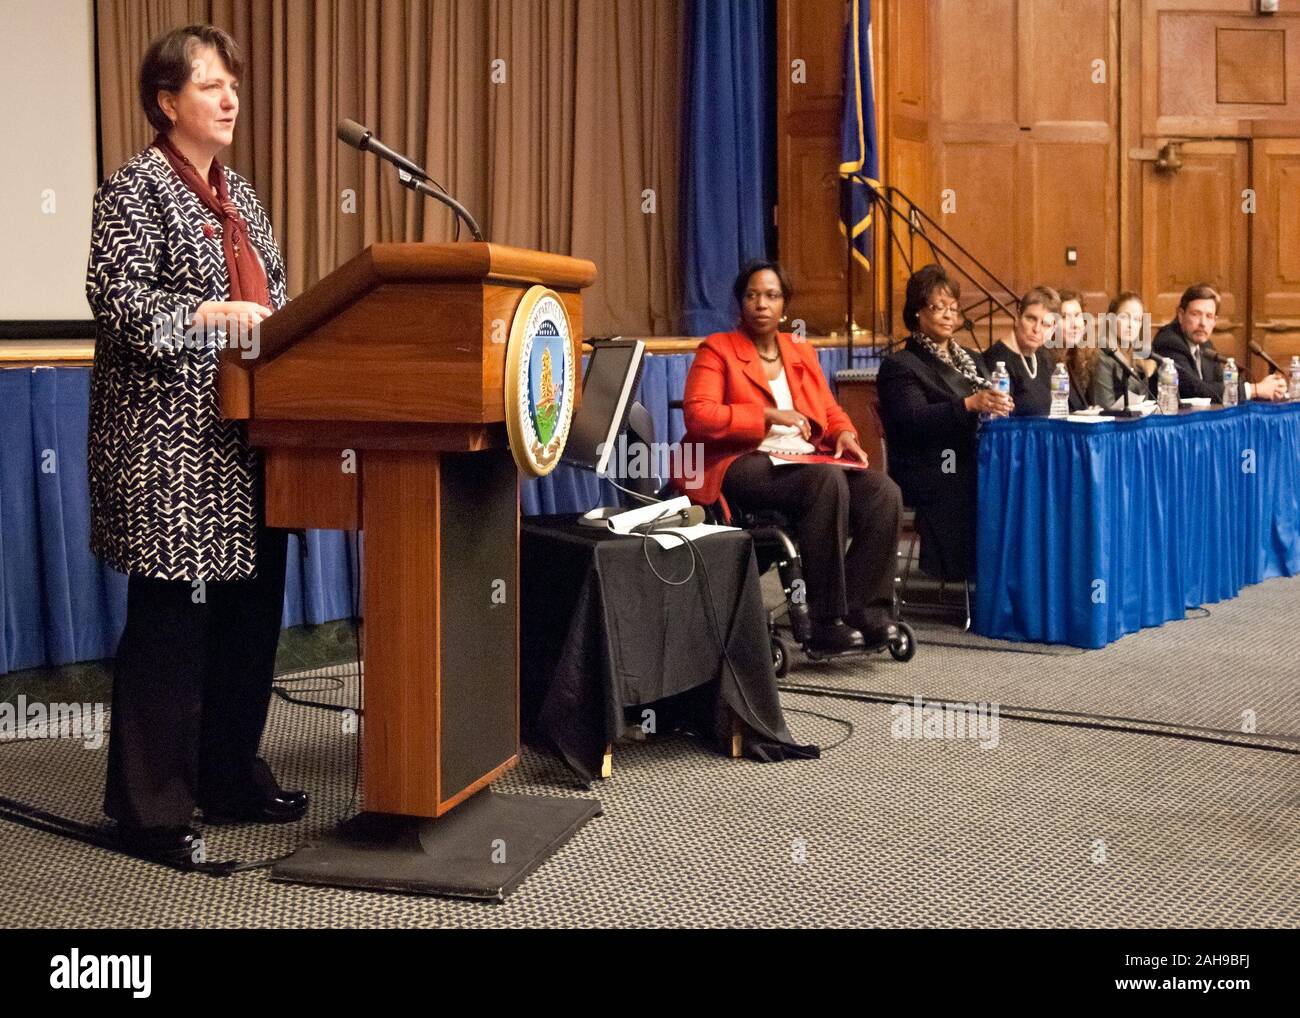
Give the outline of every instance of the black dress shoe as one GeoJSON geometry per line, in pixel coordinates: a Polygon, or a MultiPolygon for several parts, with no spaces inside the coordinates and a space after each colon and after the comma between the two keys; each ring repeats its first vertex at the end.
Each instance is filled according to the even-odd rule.
{"type": "Polygon", "coordinates": [[[862,633],[839,620],[831,622],[813,622],[809,644],[810,648],[819,653],[842,653],[865,648],[862,633]]]}
{"type": "Polygon", "coordinates": [[[202,834],[188,825],[153,827],[143,827],[126,824],[118,824],[118,836],[120,844],[131,853],[152,858],[175,865],[190,864],[202,834]]]}
{"type": "Polygon", "coordinates": [[[861,633],[867,647],[879,647],[885,645],[896,630],[896,624],[889,609],[882,607],[872,607],[865,609],[855,609],[845,616],[845,621],[861,633]]]}
{"type": "Polygon", "coordinates": [[[207,805],[203,807],[204,820],[214,824],[251,823],[289,823],[301,820],[306,813],[309,805],[309,795],[304,791],[292,791],[280,790],[266,795],[238,802],[207,805]]]}

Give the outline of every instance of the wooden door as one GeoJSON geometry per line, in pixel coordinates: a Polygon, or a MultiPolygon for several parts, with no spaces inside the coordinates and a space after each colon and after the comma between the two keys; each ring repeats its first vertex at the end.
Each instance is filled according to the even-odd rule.
{"type": "Polygon", "coordinates": [[[1253,181],[1258,210],[1254,213],[1253,283],[1253,332],[1255,340],[1286,370],[1290,357],[1300,354],[1300,138],[1258,139],[1253,143],[1253,181]]]}
{"type": "Polygon", "coordinates": [[[1236,358],[1238,365],[1246,365],[1247,261],[1250,222],[1245,207],[1249,185],[1249,144],[1246,140],[1186,142],[1182,147],[1182,167],[1174,172],[1159,170],[1153,161],[1143,162],[1141,292],[1156,329],[1173,318],[1181,293],[1192,283],[1208,282],[1221,292],[1222,301],[1213,341],[1222,354],[1236,358]]]}
{"type": "Polygon", "coordinates": [[[1256,339],[1277,361],[1300,350],[1300,254],[1296,249],[1296,213],[1300,184],[1300,11],[1287,4],[1279,14],[1262,16],[1253,0],[1143,0],[1124,7],[1122,28],[1124,92],[1122,134],[1127,155],[1122,204],[1125,216],[1121,260],[1125,279],[1141,278],[1143,294],[1161,316],[1171,315],[1179,292],[1199,280],[1213,283],[1225,295],[1215,344],[1245,365],[1253,378],[1266,370],[1246,353],[1247,340],[1256,339]],[[1173,173],[1157,172],[1150,158],[1167,142],[1181,145],[1182,168],[1173,173]]]}

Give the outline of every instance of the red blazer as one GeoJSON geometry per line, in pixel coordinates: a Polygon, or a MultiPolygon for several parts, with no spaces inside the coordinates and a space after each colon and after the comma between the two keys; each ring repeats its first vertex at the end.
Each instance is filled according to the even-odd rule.
{"type": "MultiPolygon", "coordinates": [[[[776,406],[764,368],[750,339],[741,332],[711,334],[697,349],[686,383],[683,403],[686,432],[682,443],[700,443],[703,448],[702,478],[686,476],[683,467],[700,465],[684,456],[675,463],[674,479],[678,489],[696,503],[707,505],[719,500],[724,473],[737,457],[758,447],[769,431],[764,422],[764,408],[776,406]]],[[[851,421],[832,396],[811,342],[795,342],[790,334],[779,333],[778,345],[795,408],[808,418],[812,431],[811,442],[826,453],[833,453],[835,440],[842,430],[857,436],[851,421]]]]}

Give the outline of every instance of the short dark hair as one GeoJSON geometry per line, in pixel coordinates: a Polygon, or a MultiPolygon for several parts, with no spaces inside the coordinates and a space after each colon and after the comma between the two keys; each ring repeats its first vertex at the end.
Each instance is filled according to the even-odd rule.
{"type": "Polygon", "coordinates": [[[959,282],[940,265],[931,263],[922,267],[912,274],[906,286],[903,313],[903,323],[908,330],[914,332],[919,328],[919,311],[929,303],[931,295],[937,291],[946,291],[956,300],[960,301],[961,292],[959,282]]]}
{"type": "Polygon", "coordinates": [[[1212,286],[1206,283],[1199,283],[1188,287],[1182,295],[1178,306],[1179,310],[1185,310],[1193,300],[1212,299],[1215,305],[1216,313],[1219,308],[1220,302],[1220,295],[1212,286]]]}
{"type": "Polygon", "coordinates": [[[777,277],[781,288],[783,299],[788,303],[794,294],[787,273],[779,261],[763,258],[748,261],[742,268],[733,285],[733,294],[737,304],[743,306],[745,294],[751,278],[755,273],[766,270],[772,271],[777,277]]]}
{"type": "Polygon", "coordinates": [[[157,37],[150,45],[142,61],[139,80],[141,106],[151,125],[159,132],[166,133],[174,126],[157,102],[158,91],[179,92],[191,77],[195,52],[204,46],[213,48],[220,56],[229,71],[238,79],[243,74],[243,62],[239,48],[229,34],[213,25],[190,25],[171,30],[157,37]]]}
{"type": "Polygon", "coordinates": [[[1084,298],[1082,293],[1076,290],[1068,288],[1060,288],[1058,292],[1061,305],[1067,302],[1073,301],[1079,303],[1081,311],[1086,310],[1084,298]]]}
{"type": "Polygon", "coordinates": [[[1040,305],[1053,314],[1060,314],[1061,298],[1055,289],[1046,285],[1040,284],[1034,286],[1023,295],[1018,304],[1018,311],[1022,316],[1030,306],[1040,305]]]}

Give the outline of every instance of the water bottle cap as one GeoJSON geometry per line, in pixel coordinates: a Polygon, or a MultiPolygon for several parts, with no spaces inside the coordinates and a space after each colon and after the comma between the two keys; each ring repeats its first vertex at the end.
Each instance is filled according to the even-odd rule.
{"type": "Polygon", "coordinates": [[[996,362],[998,369],[1005,369],[1005,361],[1000,360],[996,362]]]}

